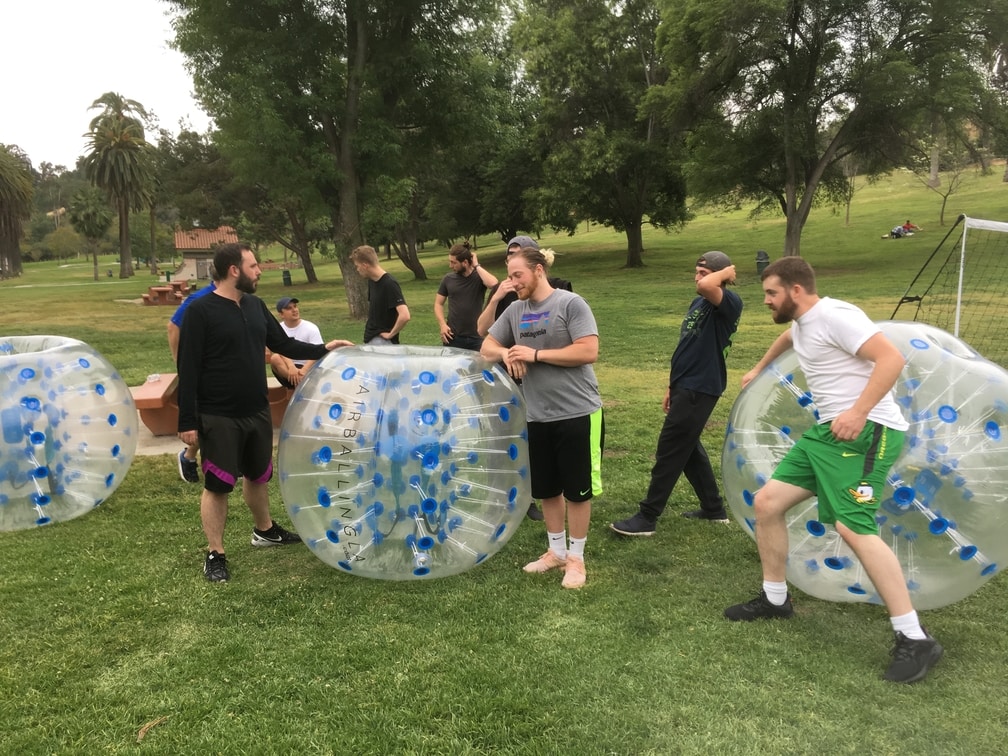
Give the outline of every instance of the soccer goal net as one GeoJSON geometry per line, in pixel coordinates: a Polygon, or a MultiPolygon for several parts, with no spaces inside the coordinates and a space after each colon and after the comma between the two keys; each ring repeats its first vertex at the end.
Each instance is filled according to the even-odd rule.
{"type": "Polygon", "coordinates": [[[1008,223],[971,218],[962,214],[913,279],[893,312],[892,319],[911,320],[931,324],[959,337],[984,357],[1008,368],[1008,243],[1008,223]]]}

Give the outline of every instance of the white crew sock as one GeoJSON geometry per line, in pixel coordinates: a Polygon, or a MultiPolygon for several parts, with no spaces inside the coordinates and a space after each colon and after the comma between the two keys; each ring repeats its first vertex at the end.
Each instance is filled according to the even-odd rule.
{"type": "Polygon", "coordinates": [[[769,602],[776,606],[782,606],[786,602],[788,593],[786,581],[776,582],[763,580],[763,590],[769,602]]]}
{"type": "Polygon", "coordinates": [[[567,555],[566,540],[566,531],[561,531],[557,533],[548,532],[548,541],[550,550],[554,552],[560,559],[565,559],[567,555]]]}
{"type": "Polygon", "coordinates": [[[919,622],[918,616],[916,610],[909,613],[898,616],[891,616],[891,622],[894,632],[900,632],[909,639],[924,640],[927,636],[919,622]]]}
{"type": "Polygon", "coordinates": [[[587,538],[572,538],[570,540],[570,544],[568,554],[576,556],[583,560],[585,546],[587,538]]]}

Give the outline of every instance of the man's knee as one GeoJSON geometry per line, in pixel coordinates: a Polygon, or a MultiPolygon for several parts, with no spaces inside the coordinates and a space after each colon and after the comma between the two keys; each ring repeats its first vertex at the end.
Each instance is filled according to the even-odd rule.
{"type": "Polygon", "coordinates": [[[781,483],[775,480],[770,480],[756,492],[753,502],[754,513],[758,519],[780,517],[790,509],[812,494],[797,487],[781,483]]]}

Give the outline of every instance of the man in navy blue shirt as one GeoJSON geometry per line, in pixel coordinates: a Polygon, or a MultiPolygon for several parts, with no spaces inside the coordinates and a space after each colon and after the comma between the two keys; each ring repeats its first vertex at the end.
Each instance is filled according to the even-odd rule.
{"type": "Polygon", "coordinates": [[[682,323],[679,342],[671,358],[669,385],[663,403],[665,420],[658,439],[655,461],[647,494],[640,503],[638,512],[627,519],[609,524],[612,530],[624,536],[651,536],[670,495],[681,474],[685,474],[699,499],[700,509],[685,512],[684,517],[720,522],[729,521],[707,453],[701,441],[702,432],[727,383],[725,359],[743,310],[741,298],[726,286],[736,278],[735,267],[727,255],[719,251],[710,251],[700,257],[695,264],[696,296],[682,323]]]}

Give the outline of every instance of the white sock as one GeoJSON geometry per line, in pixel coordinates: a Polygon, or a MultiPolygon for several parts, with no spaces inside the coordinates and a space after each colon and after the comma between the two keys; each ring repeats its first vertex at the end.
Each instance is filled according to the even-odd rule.
{"type": "Polygon", "coordinates": [[[898,616],[891,616],[891,622],[894,632],[900,632],[909,639],[924,640],[927,636],[919,622],[918,616],[916,610],[909,613],[898,616]]]}
{"type": "Polygon", "coordinates": [[[776,582],[763,580],[763,590],[769,602],[776,606],[782,606],[786,602],[788,593],[786,581],[776,582]]]}
{"type": "Polygon", "coordinates": [[[570,540],[570,544],[568,554],[576,556],[583,560],[585,546],[587,538],[572,538],[570,540]]]}
{"type": "Polygon", "coordinates": [[[567,555],[566,540],[566,531],[561,531],[557,533],[547,532],[549,547],[560,559],[565,559],[567,555]]]}

